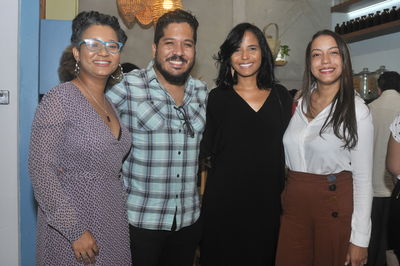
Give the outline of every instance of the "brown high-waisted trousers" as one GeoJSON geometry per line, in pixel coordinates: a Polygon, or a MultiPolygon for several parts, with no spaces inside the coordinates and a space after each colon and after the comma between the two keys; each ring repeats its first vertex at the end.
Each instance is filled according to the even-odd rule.
{"type": "Polygon", "coordinates": [[[353,209],[353,185],[351,172],[341,172],[336,174],[326,175],[318,175],[299,172],[289,171],[286,187],[282,194],[283,215],[282,215],[276,261],[276,266],[343,266],[345,261],[351,232],[351,220],[353,209]]]}

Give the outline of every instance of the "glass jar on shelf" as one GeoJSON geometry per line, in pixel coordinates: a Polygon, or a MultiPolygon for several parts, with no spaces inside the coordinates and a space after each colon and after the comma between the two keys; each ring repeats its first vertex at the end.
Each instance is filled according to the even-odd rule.
{"type": "Polygon", "coordinates": [[[356,73],[353,77],[353,85],[354,87],[358,92],[361,98],[362,98],[366,101],[368,101],[372,100],[376,98],[376,92],[375,94],[376,88],[376,79],[368,69],[369,68],[363,68],[363,70],[357,74],[356,73]]]}

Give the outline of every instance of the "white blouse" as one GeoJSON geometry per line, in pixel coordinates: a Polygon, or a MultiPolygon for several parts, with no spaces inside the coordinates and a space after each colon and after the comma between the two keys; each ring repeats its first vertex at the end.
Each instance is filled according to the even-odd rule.
{"type": "MultiPolygon", "coordinates": [[[[400,114],[398,114],[396,118],[394,120],[390,126],[390,130],[394,139],[398,142],[400,143],[400,114]]],[[[397,177],[400,181],[400,175],[399,175],[397,177]]]]}
{"type": "Polygon", "coordinates": [[[356,96],[355,103],[357,125],[358,141],[357,145],[351,150],[343,148],[344,142],[334,135],[332,126],[328,127],[322,135],[322,138],[319,134],[323,124],[330,111],[331,105],[328,106],[317,115],[314,119],[309,122],[301,110],[302,99],[299,100],[298,105],[286,131],[283,138],[285,153],[286,164],[289,169],[294,171],[311,173],[316,174],[326,174],[337,173],[343,171],[351,171],[353,178],[353,197],[354,203],[352,219],[351,223],[352,227],[350,242],[358,246],[364,247],[368,247],[370,237],[371,225],[370,218],[373,192],[372,187],[373,133],[373,129],[372,118],[368,108],[364,103],[362,99],[356,96]]]}

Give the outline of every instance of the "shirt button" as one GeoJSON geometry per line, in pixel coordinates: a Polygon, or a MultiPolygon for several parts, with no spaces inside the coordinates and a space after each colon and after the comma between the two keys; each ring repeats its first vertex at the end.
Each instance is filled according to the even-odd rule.
{"type": "Polygon", "coordinates": [[[181,175],[177,174],[177,178],[181,177],[179,176],[181,175]]]}
{"type": "Polygon", "coordinates": [[[183,130],[179,129],[179,133],[181,133],[181,131],[183,130]]]}
{"type": "Polygon", "coordinates": [[[336,185],[334,184],[330,184],[329,187],[330,192],[331,191],[335,191],[336,189],[336,185]]]}
{"type": "Polygon", "coordinates": [[[181,151],[178,151],[178,155],[182,154],[181,153],[181,151]]]}
{"type": "Polygon", "coordinates": [[[176,195],[176,198],[178,198],[178,195],[176,195]]]}
{"type": "Polygon", "coordinates": [[[333,212],[331,213],[332,217],[337,218],[338,216],[338,212],[333,212]]]}

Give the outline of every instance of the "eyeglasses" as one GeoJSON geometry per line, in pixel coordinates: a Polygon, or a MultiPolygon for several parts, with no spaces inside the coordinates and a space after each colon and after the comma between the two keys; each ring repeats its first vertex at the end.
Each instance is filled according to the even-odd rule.
{"type": "Polygon", "coordinates": [[[183,121],[184,121],[183,125],[184,127],[185,133],[192,138],[194,138],[195,135],[193,127],[190,122],[186,112],[182,105],[178,107],[174,107],[175,111],[176,110],[178,118],[183,121]]]}
{"type": "Polygon", "coordinates": [[[112,41],[104,41],[93,38],[91,39],[85,39],[79,42],[78,44],[79,46],[83,44],[84,43],[87,49],[92,52],[97,52],[104,48],[105,48],[108,53],[115,54],[119,54],[119,53],[122,48],[124,44],[120,42],[112,41]]]}

